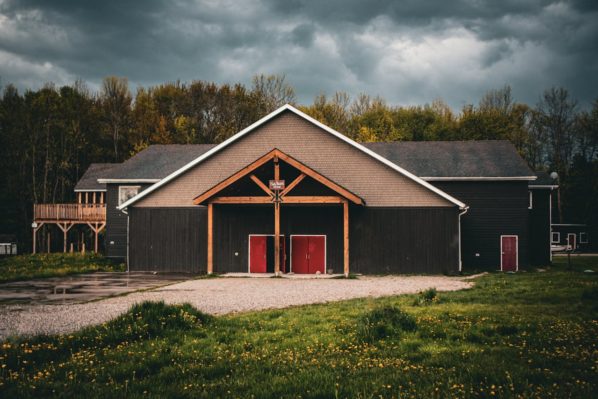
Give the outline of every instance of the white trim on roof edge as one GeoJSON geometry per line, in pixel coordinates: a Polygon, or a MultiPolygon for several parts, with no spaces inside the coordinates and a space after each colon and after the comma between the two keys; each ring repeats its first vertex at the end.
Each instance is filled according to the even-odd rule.
{"type": "Polygon", "coordinates": [[[287,110],[292,112],[356,148],[412,180],[427,188],[462,209],[467,206],[460,201],[422,179],[402,168],[376,153],[333,129],[323,124],[289,104],[286,104],[252,124],[187,164],[169,175],[119,206],[118,209],[122,210],[126,208],[157,189],[185,172],[201,162],[239,139],[261,125],[287,110]]]}
{"type": "Polygon", "coordinates": [[[106,192],[106,189],[74,189],[74,192],[106,192]]]}
{"type": "Polygon", "coordinates": [[[532,181],[538,178],[535,176],[517,176],[509,177],[497,176],[495,177],[422,177],[420,178],[426,181],[524,181],[532,181]]]}
{"type": "Polygon", "coordinates": [[[97,179],[98,183],[102,184],[111,183],[156,183],[161,181],[161,179],[129,179],[125,178],[123,179],[97,179]]]}

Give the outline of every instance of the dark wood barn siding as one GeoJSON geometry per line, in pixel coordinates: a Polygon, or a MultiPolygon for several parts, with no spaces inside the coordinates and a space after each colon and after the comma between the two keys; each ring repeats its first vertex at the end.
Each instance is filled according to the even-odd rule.
{"type": "MultiPolygon", "coordinates": [[[[106,235],[105,239],[106,257],[126,259],[127,243],[127,215],[117,209],[118,203],[118,184],[107,184],[106,199],[106,235]]],[[[132,185],[141,186],[141,191],[149,187],[149,184],[122,184],[127,186],[132,185]]]]}
{"type": "Polygon", "coordinates": [[[205,273],[207,257],[206,249],[207,235],[207,212],[205,207],[165,208],[139,208],[133,207],[129,209],[130,221],[130,228],[129,271],[147,271],[205,273]]]}
{"type": "MultiPolygon", "coordinates": [[[[241,206],[237,205],[214,205],[214,271],[219,273],[230,272],[248,272],[248,240],[249,234],[272,234],[274,229],[274,214],[272,206],[256,205],[241,206]]],[[[287,257],[285,262],[288,270],[290,255],[290,245],[289,238],[291,234],[323,234],[327,236],[326,243],[327,267],[338,272],[342,271],[343,258],[342,237],[342,209],[339,205],[321,206],[283,206],[281,210],[281,234],[285,235],[287,257]]]]}
{"type": "Polygon", "coordinates": [[[351,272],[367,274],[443,273],[458,272],[458,208],[370,208],[352,207],[350,211],[350,264],[351,272]]]}
{"type": "Polygon", "coordinates": [[[528,202],[528,181],[500,182],[477,182],[432,182],[435,186],[460,200],[470,207],[469,212],[462,217],[462,257],[464,269],[477,268],[495,270],[500,269],[500,235],[519,235],[519,268],[523,267],[528,264],[528,233],[529,220],[528,202]]]}
{"type": "Polygon", "coordinates": [[[532,208],[529,213],[529,217],[530,251],[529,256],[530,264],[535,265],[546,265],[550,264],[550,201],[551,191],[548,189],[531,189],[532,197],[532,208]]]}

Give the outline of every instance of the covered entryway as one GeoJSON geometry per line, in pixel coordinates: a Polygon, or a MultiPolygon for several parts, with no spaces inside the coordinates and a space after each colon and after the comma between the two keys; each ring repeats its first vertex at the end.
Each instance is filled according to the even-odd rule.
{"type": "MultiPolygon", "coordinates": [[[[248,270],[249,273],[274,273],[275,266],[274,255],[274,235],[253,234],[249,235],[248,270]]],[[[280,263],[282,273],[286,272],[285,264],[286,254],[285,237],[280,235],[280,263]]]]}
{"type": "MultiPolygon", "coordinates": [[[[214,240],[214,207],[236,209],[243,208],[246,212],[241,217],[245,218],[263,214],[260,220],[262,225],[267,225],[273,220],[273,234],[264,234],[265,237],[272,236],[273,249],[272,258],[274,263],[273,272],[277,274],[286,272],[285,247],[284,234],[281,230],[281,209],[284,205],[286,209],[309,206],[328,209],[342,207],[342,212],[338,221],[342,226],[342,249],[343,253],[342,266],[343,273],[348,277],[349,271],[349,203],[363,206],[364,200],[291,157],[278,150],[274,149],[260,158],[194,199],[195,205],[207,205],[207,242],[207,273],[214,272],[214,245],[218,245],[214,240]],[[272,219],[262,213],[268,207],[273,209],[272,219]]],[[[317,234],[312,240],[298,244],[307,246],[302,256],[307,257],[308,262],[298,266],[301,273],[326,273],[326,253],[325,238],[316,238],[317,234]],[[309,262],[311,256],[313,261],[309,262]]],[[[263,273],[269,271],[268,254],[268,238],[253,238],[252,234],[247,243],[250,252],[248,258],[248,271],[252,273],[263,273]]],[[[319,222],[314,214],[306,213],[307,219],[319,222]]],[[[287,234],[297,233],[291,225],[287,234]]],[[[322,231],[320,225],[314,231],[322,231]]],[[[337,212],[326,210],[330,215],[337,212]]],[[[263,234],[263,229],[256,230],[263,234]]]]}
{"type": "Polygon", "coordinates": [[[291,246],[291,263],[290,268],[291,272],[299,274],[305,274],[326,273],[326,236],[322,235],[292,235],[290,240],[291,246]]]}
{"type": "Polygon", "coordinates": [[[501,238],[501,271],[518,271],[518,236],[514,235],[502,235],[501,238]]]}

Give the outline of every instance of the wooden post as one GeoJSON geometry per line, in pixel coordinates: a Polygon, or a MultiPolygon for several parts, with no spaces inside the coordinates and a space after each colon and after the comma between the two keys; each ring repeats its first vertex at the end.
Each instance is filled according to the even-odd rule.
{"type": "Polygon", "coordinates": [[[343,226],[344,248],[344,273],[345,277],[349,277],[349,204],[346,198],[343,202],[343,226]]]}
{"type": "Polygon", "coordinates": [[[209,202],[208,207],[208,215],[207,238],[207,274],[213,274],[213,204],[209,202]]]}
{"type": "Polygon", "coordinates": [[[32,252],[34,254],[36,254],[36,235],[37,229],[35,228],[33,228],[33,235],[32,252]]]}
{"type": "Polygon", "coordinates": [[[72,254],[74,251],[74,244],[72,241],[70,244],[70,253],[72,254]]]}
{"type": "Polygon", "coordinates": [[[94,231],[95,233],[95,238],[94,251],[97,255],[98,251],[98,237],[99,229],[97,224],[96,222],[94,231]]]}
{"type": "Polygon", "coordinates": [[[100,204],[103,204],[104,202],[104,192],[100,192],[100,204]]]}
{"type": "Polygon", "coordinates": [[[77,193],[78,203],[81,204],[82,200],[82,193],[80,192],[77,193]]]}
{"type": "Polygon", "coordinates": [[[85,246],[85,242],[82,243],[82,248],[81,253],[84,254],[85,254],[86,250],[85,246]]]}
{"type": "Polygon", "coordinates": [[[276,276],[280,275],[280,203],[276,202],[274,204],[274,258],[274,270],[276,276]]]}
{"type": "Polygon", "coordinates": [[[63,227],[59,225],[60,227],[63,231],[63,253],[66,253],[67,251],[67,235],[68,231],[66,222],[63,229],[63,227]]]}
{"type": "MultiPolygon", "coordinates": [[[[280,202],[276,201],[274,204],[274,267],[275,275],[278,276],[280,275],[280,202]]],[[[276,156],[274,159],[274,179],[279,181],[280,177],[280,172],[278,159],[276,156]]]]}
{"type": "Polygon", "coordinates": [[[47,234],[47,253],[50,253],[51,251],[51,236],[49,231],[47,234]]]}
{"type": "Polygon", "coordinates": [[[89,203],[89,199],[88,194],[90,193],[86,192],[85,193],[85,204],[88,204],[89,203]]]}
{"type": "Polygon", "coordinates": [[[93,192],[92,197],[93,204],[96,204],[96,192],[93,192]]]}

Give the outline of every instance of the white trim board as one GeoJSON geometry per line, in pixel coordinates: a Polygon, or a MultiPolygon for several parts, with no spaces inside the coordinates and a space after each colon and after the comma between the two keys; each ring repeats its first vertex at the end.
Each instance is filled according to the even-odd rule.
{"type": "Polygon", "coordinates": [[[156,183],[161,181],[161,179],[147,178],[148,179],[143,178],[137,179],[103,179],[101,178],[96,180],[101,184],[112,183],[156,183]]]}
{"type": "Polygon", "coordinates": [[[106,192],[106,189],[75,189],[74,192],[106,192]]]}
{"type": "MultiPolygon", "coordinates": [[[[460,201],[422,179],[418,177],[358,143],[333,129],[323,124],[290,105],[286,104],[244,129],[187,164],[154,184],[145,190],[118,207],[120,211],[133,204],[190,169],[241,138],[250,132],[287,110],[308,121],[343,141],[347,143],[410,179],[416,182],[462,209],[466,207],[464,203],[460,201]]],[[[98,183],[107,182],[102,179],[98,179],[98,183]]]]}
{"type": "Polygon", "coordinates": [[[465,177],[450,177],[422,177],[420,178],[426,181],[525,181],[532,181],[538,178],[535,176],[515,176],[509,177],[503,176],[489,177],[477,176],[465,177]]]}

